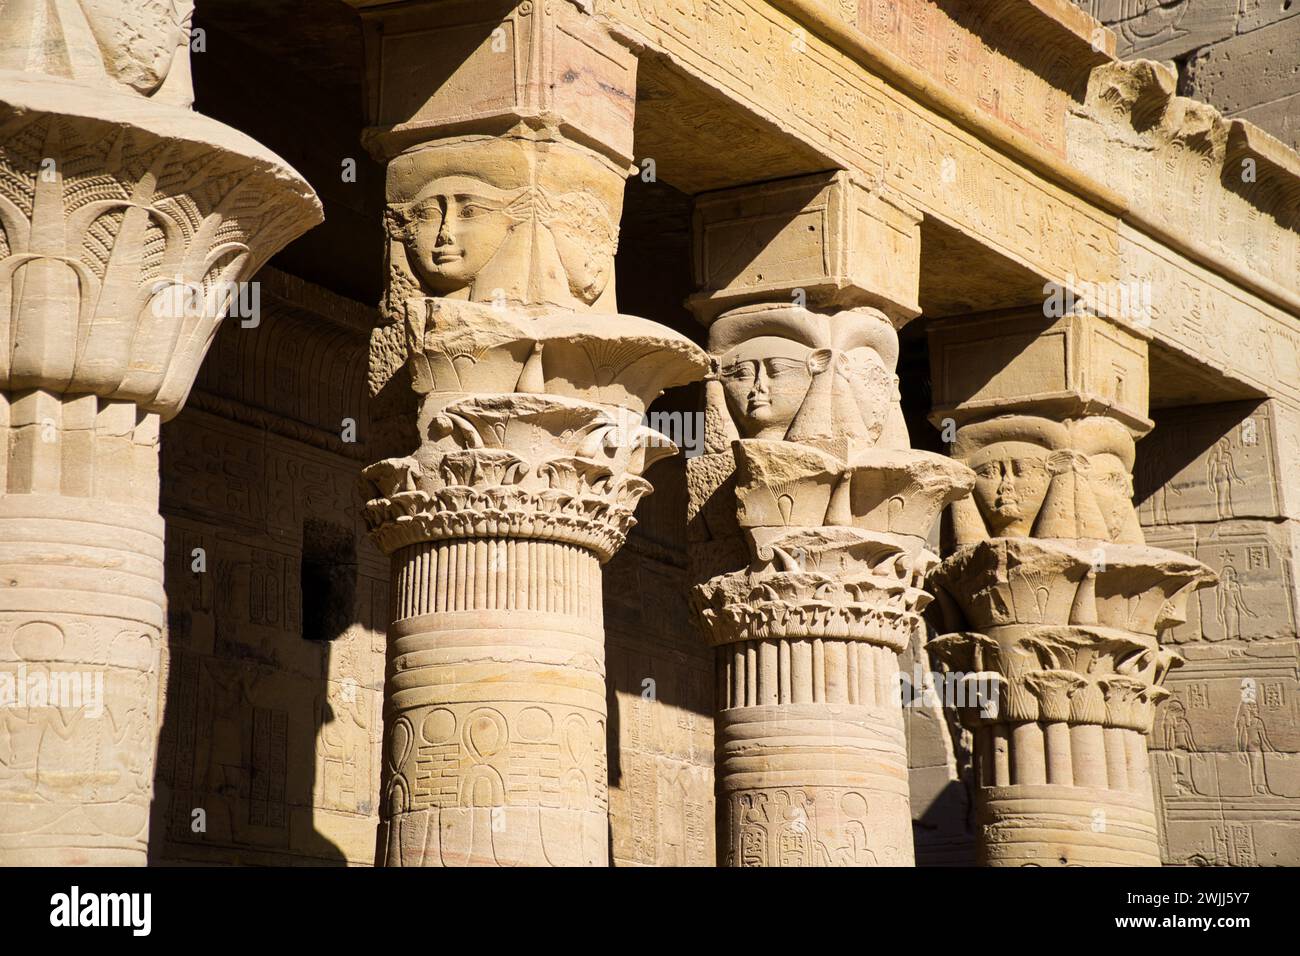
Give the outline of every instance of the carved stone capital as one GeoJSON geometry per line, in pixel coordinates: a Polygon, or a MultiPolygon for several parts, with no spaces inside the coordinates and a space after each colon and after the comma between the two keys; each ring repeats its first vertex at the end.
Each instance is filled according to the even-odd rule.
{"type": "Polygon", "coordinates": [[[90,89],[132,94],[188,108],[193,99],[189,68],[190,28],[194,5],[192,0],[139,0],[129,3],[115,3],[102,0],[62,0],[55,9],[41,5],[14,5],[0,25],[0,73],[11,71],[45,75],[74,81],[90,89]]]}
{"type": "Polygon", "coordinates": [[[63,394],[93,393],[105,399],[131,402],[166,419],[178,413],[232,298],[272,254],[321,219],[320,205],[310,187],[281,160],[241,134],[197,114],[149,99],[134,99],[33,74],[5,72],[0,99],[0,177],[7,185],[0,193],[0,386],[8,390],[40,389],[63,394]]]}
{"type": "Polygon", "coordinates": [[[1182,665],[1182,657],[1160,647],[1155,638],[1115,628],[1070,626],[1064,627],[1007,626],[988,629],[988,633],[966,632],[944,634],[928,642],[928,649],[950,672],[987,679],[995,674],[997,689],[993,694],[967,698],[957,709],[965,722],[973,728],[994,723],[1012,724],[1029,721],[1062,722],[1072,725],[1092,724],[1136,730],[1144,734],[1150,730],[1155,704],[1167,694],[1161,687],[1170,669],[1182,665]]]}
{"type": "Polygon", "coordinates": [[[388,161],[386,223],[390,280],[385,306],[392,313],[412,297],[431,295],[509,306],[541,306],[580,311],[615,312],[613,276],[627,167],[556,132],[515,129],[506,134],[445,137],[416,145],[388,161]]]}
{"type": "Polygon", "coordinates": [[[642,476],[656,460],[678,451],[671,441],[641,423],[645,408],[664,388],[696,379],[705,369],[703,353],[685,338],[651,322],[631,316],[588,316],[578,313],[532,312],[442,299],[412,299],[407,304],[401,348],[380,354],[390,364],[404,352],[405,367],[418,400],[417,427],[423,441],[411,457],[381,461],[364,470],[367,519],[380,546],[388,552],[417,541],[480,537],[514,537],[562,541],[590,548],[605,562],[618,549],[632,524],[636,503],[651,487],[642,476]]]}
{"type": "Polygon", "coordinates": [[[1044,540],[1029,538],[995,538],[959,549],[936,568],[929,581],[940,595],[948,629],[981,631],[1008,626],[1097,626],[1119,629],[1154,639],[1160,631],[1180,621],[1190,592],[1214,583],[1214,574],[1200,562],[1179,553],[1141,545],[1118,545],[1101,542],[1044,540]]]}
{"type": "MultiPolygon", "coordinates": [[[[697,262],[705,288],[691,303],[710,325],[712,369],[707,388],[706,454],[688,462],[692,496],[691,545],[697,569],[732,565],[697,585],[692,596],[706,640],[716,648],[719,676],[719,786],[725,809],[729,866],[898,865],[912,860],[898,658],[922,624],[920,613],[931,599],[921,586],[934,559],[924,544],[941,510],[970,491],[974,476],[959,462],[911,448],[898,402],[898,336],[882,305],[896,292],[854,269],[871,243],[863,241],[866,206],[877,200],[837,176],[722,193],[697,205],[697,262]],[[792,295],[788,305],[772,297],[779,290],[792,295]]],[[[875,266],[893,269],[899,262],[886,255],[875,266]]],[[[910,258],[901,254],[903,282],[910,258]]]]}

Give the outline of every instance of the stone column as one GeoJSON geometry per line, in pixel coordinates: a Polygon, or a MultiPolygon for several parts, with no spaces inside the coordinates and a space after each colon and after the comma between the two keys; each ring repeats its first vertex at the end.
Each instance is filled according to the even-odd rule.
{"type": "Polygon", "coordinates": [[[709,327],[713,372],[709,380],[705,455],[690,461],[692,556],[701,581],[695,595],[706,639],[717,648],[720,856],[731,866],[838,866],[909,865],[914,862],[906,753],[897,663],[929,598],[920,587],[931,556],[924,543],[940,509],[972,488],[969,470],[948,458],[910,449],[897,389],[898,340],[894,324],[916,315],[917,221],[913,213],[868,191],[842,173],[727,191],[697,202],[697,277],[704,289],[692,304],[709,327]]]}
{"type": "Polygon", "coordinates": [[[436,3],[419,10],[379,11],[367,23],[383,31],[372,50],[383,90],[369,143],[388,163],[389,284],[384,309],[389,324],[375,335],[371,373],[376,394],[409,384],[409,455],[378,462],[363,471],[370,499],[364,512],[379,547],[392,556],[393,590],[378,861],[388,865],[606,865],[608,858],[605,673],[601,567],[623,543],[638,499],[652,490],[641,474],[674,446],[641,423],[646,407],[664,388],[698,380],[707,369],[705,353],[687,339],[642,318],[617,314],[613,270],[625,177],[630,173],[635,59],[572,4],[436,3]],[[482,97],[443,98],[447,89],[481,91],[482,97]],[[462,43],[466,56],[427,56],[462,43]]]}
{"type": "Polygon", "coordinates": [[[1169,693],[1160,685],[1182,658],[1160,644],[1160,634],[1185,619],[1189,595],[1214,581],[1214,574],[1193,558],[1145,545],[1132,500],[1133,441],[1147,431],[1147,342],[1132,331],[1094,315],[1071,315],[1052,321],[1037,312],[939,321],[929,327],[936,404],[931,420],[955,436],[953,455],[976,472],[974,495],[951,508],[951,552],[931,577],[949,631],[929,645],[953,673],[959,711],[975,735],[981,860],[990,865],[1159,865],[1160,859],[1146,739],[1156,707],[1169,693]]]}
{"type": "Polygon", "coordinates": [[[164,619],[163,522],[158,513],[159,424],[179,412],[231,297],[270,255],[322,218],[311,188],[284,163],[245,136],[190,111],[187,9],[163,19],[156,8],[121,4],[112,11],[66,2],[57,18],[9,15],[0,26],[0,353],[0,567],[0,865],[144,864],[159,719],[158,666],[164,619]]]}

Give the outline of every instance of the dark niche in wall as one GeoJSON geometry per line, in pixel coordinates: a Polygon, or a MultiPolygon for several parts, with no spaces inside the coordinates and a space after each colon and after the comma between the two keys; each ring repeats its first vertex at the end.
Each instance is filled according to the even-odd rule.
{"type": "Polygon", "coordinates": [[[315,641],[330,641],[341,635],[352,622],[356,591],[357,567],[355,538],[352,529],[317,519],[309,518],[304,521],[301,558],[302,632],[304,639],[315,641]]]}

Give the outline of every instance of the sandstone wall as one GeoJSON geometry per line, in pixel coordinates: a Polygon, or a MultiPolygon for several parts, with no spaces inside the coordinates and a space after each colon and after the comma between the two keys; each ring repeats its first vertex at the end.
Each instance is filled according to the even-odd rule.
{"type": "Polygon", "coordinates": [[[1297,637],[1296,547],[1299,515],[1294,466],[1300,455],[1296,411],[1276,400],[1184,407],[1155,412],[1156,428],[1139,446],[1137,494],[1144,531],[1149,542],[1197,557],[1219,575],[1219,585],[1190,602],[1187,622],[1174,629],[1166,642],[1187,660],[1167,680],[1173,696],[1157,721],[1151,739],[1164,860],[1167,864],[1254,865],[1297,865],[1300,861],[1300,647],[1297,637]]]}
{"type": "Polygon", "coordinates": [[[1248,119],[1294,148],[1300,147],[1300,16],[1300,3],[1283,0],[1075,0],[1080,6],[1116,31],[1120,57],[1175,61],[1179,68],[1179,94],[1200,99],[1217,107],[1227,116],[1248,119]]]}
{"type": "Polygon", "coordinates": [[[363,535],[354,489],[365,437],[364,368],[370,310],[268,269],[259,275],[261,316],[255,328],[233,318],[222,327],[185,411],[165,427],[161,499],[166,521],[168,632],[164,647],[164,700],[150,850],[153,863],[260,864],[373,863],[381,732],[380,708],[387,606],[387,566],[363,535]],[[346,418],[355,420],[356,442],[343,441],[346,418]]]}

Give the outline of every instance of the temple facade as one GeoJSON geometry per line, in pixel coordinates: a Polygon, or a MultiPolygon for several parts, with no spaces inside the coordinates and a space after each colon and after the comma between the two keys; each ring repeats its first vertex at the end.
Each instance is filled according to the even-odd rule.
{"type": "Polygon", "coordinates": [[[1048,0],[198,0],[0,0],[0,865],[769,866],[1300,865],[1300,154],[1294,152],[1300,17],[1241,6],[1048,0]]]}

